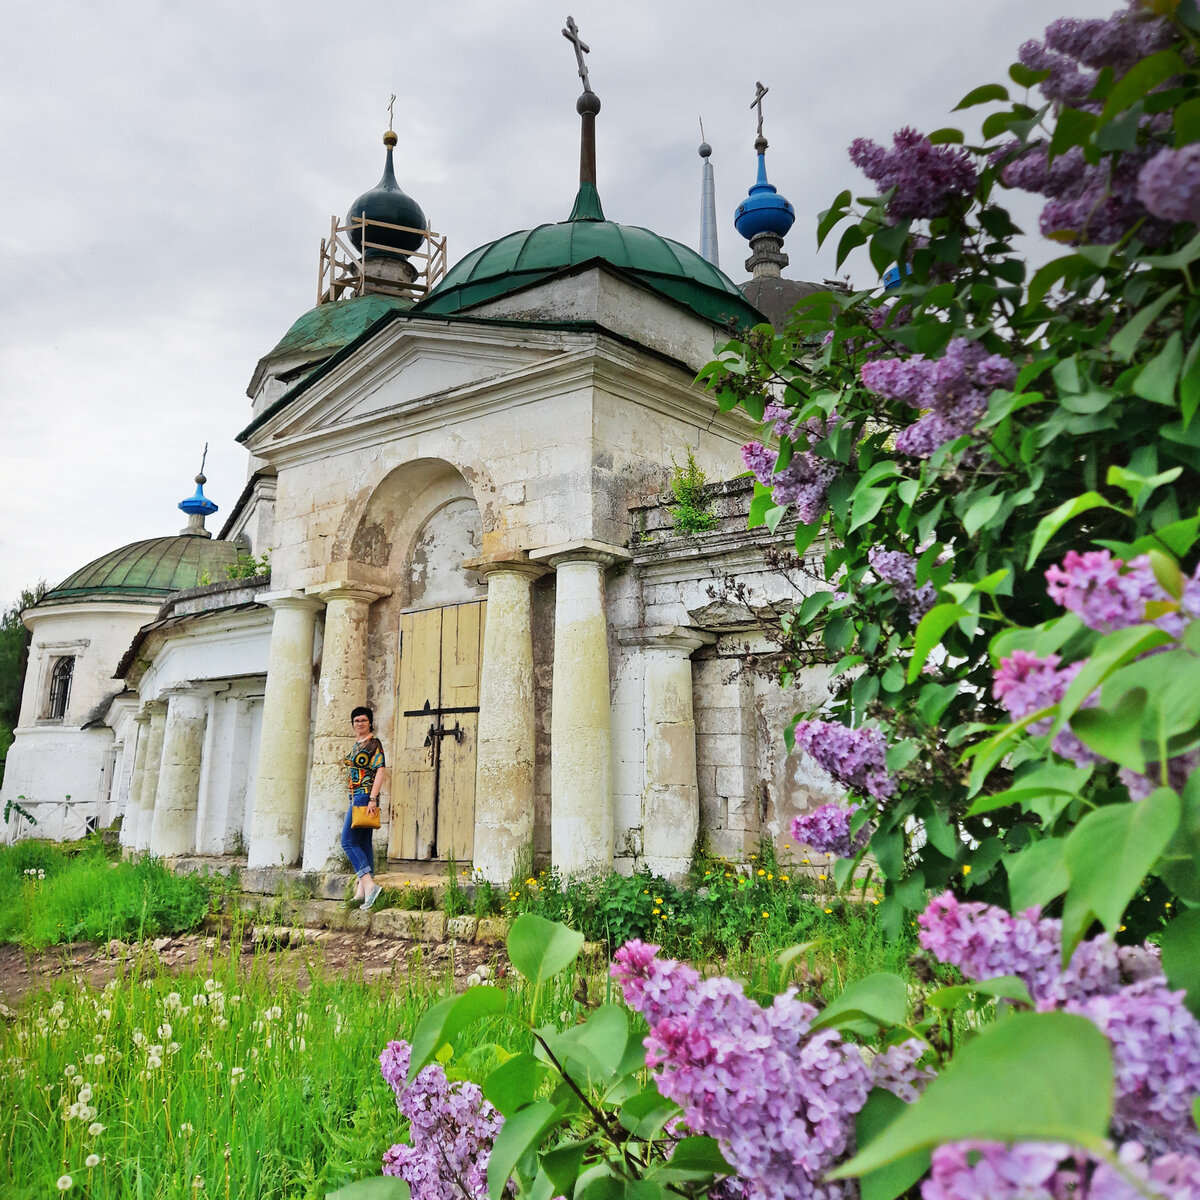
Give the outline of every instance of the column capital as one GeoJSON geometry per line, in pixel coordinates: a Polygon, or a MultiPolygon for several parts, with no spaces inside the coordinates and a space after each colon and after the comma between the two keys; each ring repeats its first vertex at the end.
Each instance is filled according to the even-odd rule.
{"type": "Polygon", "coordinates": [[[579,539],[528,552],[529,558],[535,562],[546,562],[553,570],[564,564],[574,562],[596,562],[604,569],[618,562],[631,560],[632,555],[624,548],[590,539],[579,539]]]}
{"type": "Polygon", "coordinates": [[[687,626],[664,625],[639,627],[622,633],[619,638],[620,645],[672,651],[689,655],[701,646],[715,643],[718,636],[707,631],[687,626]]]}
{"type": "Polygon", "coordinates": [[[306,596],[314,596],[327,605],[332,601],[341,600],[370,604],[393,593],[391,588],[346,580],[341,580],[308,586],[304,590],[306,596]]]}
{"type": "Polygon", "coordinates": [[[222,680],[199,680],[180,683],[161,689],[159,696],[168,700],[179,698],[193,698],[199,700],[205,700],[230,688],[230,682],[222,680]]]}
{"type": "Polygon", "coordinates": [[[321,606],[321,602],[316,596],[306,595],[303,590],[295,589],[260,594],[257,598],[257,602],[274,610],[289,609],[316,612],[321,606]]]}
{"type": "Polygon", "coordinates": [[[494,573],[507,573],[521,575],[534,580],[550,572],[551,567],[531,560],[528,552],[521,551],[516,553],[503,553],[495,555],[487,555],[462,561],[463,568],[474,572],[485,578],[494,573]]]}
{"type": "Polygon", "coordinates": [[[167,708],[167,699],[155,697],[157,698],[146,702],[142,707],[139,716],[144,714],[147,720],[159,715],[165,715],[167,708]]]}

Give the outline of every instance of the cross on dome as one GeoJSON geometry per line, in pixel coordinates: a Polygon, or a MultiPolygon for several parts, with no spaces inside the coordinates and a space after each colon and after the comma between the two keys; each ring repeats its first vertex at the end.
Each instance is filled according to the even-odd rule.
{"type": "Polygon", "coordinates": [[[756,95],[750,107],[757,109],[757,138],[763,138],[763,122],[762,101],[765,96],[769,92],[769,88],[763,86],[762,82],[756,82],[756,95]]]}
{"type": "Polygon", "coordinates": [[[577,61],[578,67],[578,73],[582,81],[585,93],[591,91],[587,67],[583,54],[590,53],[590,47],[580,39],[578,27],[572,16],[568,15],[565,27],[562,31],[563,36],[572,43],[577,61]]]}

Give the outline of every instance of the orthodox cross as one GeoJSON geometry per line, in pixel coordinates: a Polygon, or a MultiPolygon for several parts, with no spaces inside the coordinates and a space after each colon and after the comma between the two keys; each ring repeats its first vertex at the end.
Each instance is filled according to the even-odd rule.
{"type": "Polygon", "coordinates": [[[764,87],[761,82],[756,82],[756,95],[751,105],[751,108],[757,108],[758,113],[757,126],[757,135],[760,139],[763,135],[763,125],[762,102],[763,97],[769,92],[769,88],[764,87]]]}
{"type": "Polygon", "coordinates": [[[590,47],[580,39],[577,25],[572,16],[568,16],[566,26],[562,31],[563,36],[573,44],[578,66],[578,73],[583,83],[584,91],[591,91],[587,68],[583,55],[590,52],[590,47]]]}
{"type": "Polygon", "coordinates": [[[202,455],[202,462],[201,462],[199,474],[203,475],[208,449],[208,443],[205,443],[202,455]]]}
{"type": "Polygon", "coordinates": [[[393,111],[396,98],[396,94],[391,94],[388,104],[389,120],[389,131],[393,131],[394,115],[393,111]]]}

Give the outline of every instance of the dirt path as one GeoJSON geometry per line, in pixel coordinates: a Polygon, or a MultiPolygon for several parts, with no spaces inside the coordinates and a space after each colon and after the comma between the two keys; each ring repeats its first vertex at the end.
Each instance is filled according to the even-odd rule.
{"type": "MultiPolygon", "coordinates": [[[[369,983],[390,979],[399,987],[413,969],[438,978],[451,971],[460,987],[479,965],[497,963],[501,974],[507,965],[501,947],[483,945],[429,944],[405,939],[377,936],[365,931],[334,931],[314,929],[254,933],[248,926],[241,946],[240,971],[267,969],[268,977],[306,990],[313,977],[356,979],[369,983]]],[[[67,978],[95,989],[103,986],[123,970],[137,964],[142,971],[189,972],[218,953],[229,955],[228,938],[201,933],[164,937],[134,945],[80,943],[33,952],[13,945],[0,945],[0,1002],[13,1007],[28,995],[67,978]]]]}

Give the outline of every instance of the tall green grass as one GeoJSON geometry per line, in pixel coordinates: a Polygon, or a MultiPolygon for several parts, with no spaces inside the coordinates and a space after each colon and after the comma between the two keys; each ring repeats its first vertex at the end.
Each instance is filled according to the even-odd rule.
{"type": "Polygon", "coordinates": [[[74,941],[124,940],[196,929],[213,906],[215,896],[228,885],[223,879],[174,875],[155,859],[144,857],[135,861],[111,860],[98,838],[64,846],[29,839],[0,849],[0,942],[15,942],[32,950],[74,941]]]}

